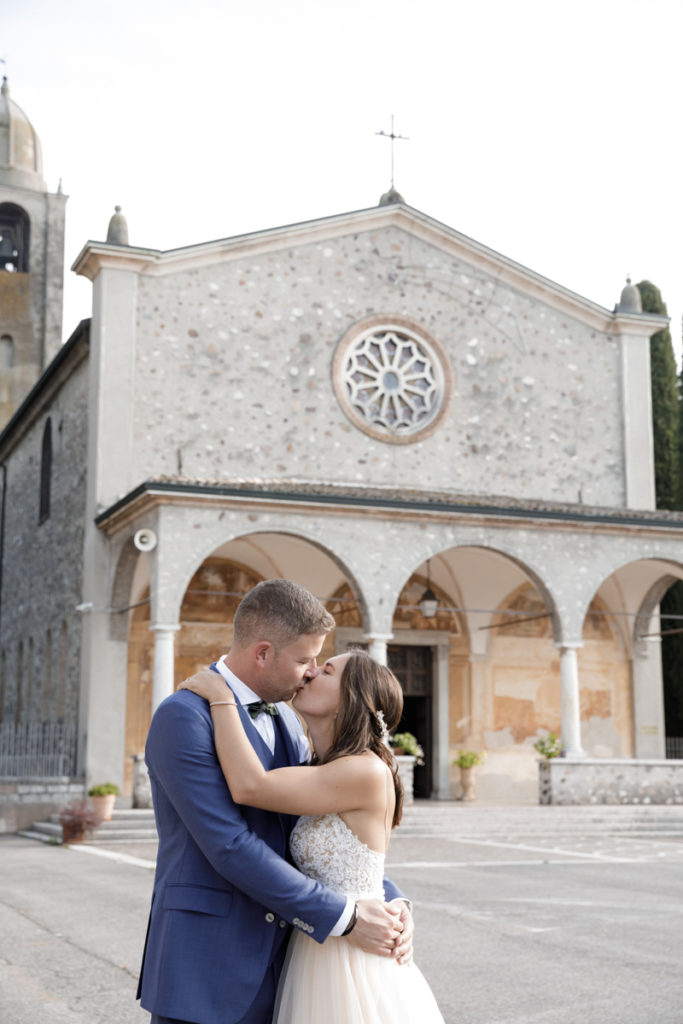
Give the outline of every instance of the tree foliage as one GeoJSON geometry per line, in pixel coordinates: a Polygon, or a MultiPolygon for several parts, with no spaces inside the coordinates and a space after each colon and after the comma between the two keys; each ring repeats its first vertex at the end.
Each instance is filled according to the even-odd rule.
{"type": "MultiPolygon", "coordinates": [[[[681,415],[677,371],[669,326],[653,335],[650,341],[651,378],[653,421],[656,502],[658,508],[672,509],[681,508],[681,478],[679,468],[681,459],[679,439],[681,415]]],[[[667,315],[667,310],[658,288],[649,281],[641,281],[637,286],[641,295],[643,312],[667,315]]]]}
{"type": "MultiPolygon", "coordinates": [[[[658,508],[683,509],[683,372],[678,379],[670,331],[668,327],[653,336],[650,343],[656,501],[658,508]]],[[[662,636],[662,666],[666,736],[683,736],[683,632],[662,636]]],[[[683,627],[683,581],[678,581],[667,591],[660,605],[663,632],[683,627]]],[[[658,288],[649,281],[638,282],[644,312],[666,315],[667,310],[658,288]]]]}

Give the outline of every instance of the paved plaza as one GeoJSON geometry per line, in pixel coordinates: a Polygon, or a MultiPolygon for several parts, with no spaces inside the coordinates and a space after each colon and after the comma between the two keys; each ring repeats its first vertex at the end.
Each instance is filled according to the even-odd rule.
{"type": "MultiPolygon", "coordinates": [[[[435,990],[447,1024],[680,1024],[683,1020],[683,808],[646,809],[606,808],[592,814],[588,808],[501,808],[429,803],[413,808],[391,842],[388,873],[414,899],[417,924],[416,958],[435,990]]],[[[139,1009],[134,998],[153,876],[154,843],[131,843],[65,848],[14,836],[0,837],[0,1019],[3,1024],[147,1024],[148,1015],[139,1009]]]]}

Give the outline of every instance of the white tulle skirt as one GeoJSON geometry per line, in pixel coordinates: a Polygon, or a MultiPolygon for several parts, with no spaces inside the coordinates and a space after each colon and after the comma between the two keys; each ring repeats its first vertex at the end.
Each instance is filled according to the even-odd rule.
{"type": "Polygon", "coordinates": [[[274,1024],[395,1024],[401,1021],[418,1021],[422,1024],[445,1024],[426,979],[415,965],[399,966],[394,960],[365,953],[341,938],[329,938],[321,945],[302,932],[296,931],[291,939],[275,1005],[274,1024]]]}

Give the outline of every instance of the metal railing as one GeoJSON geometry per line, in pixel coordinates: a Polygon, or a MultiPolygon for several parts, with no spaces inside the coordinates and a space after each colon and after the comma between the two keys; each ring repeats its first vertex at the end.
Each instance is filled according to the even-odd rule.
{"type": "Polygon", "coordinates": [[[666,759],[679,759],[683,760],[683,737],[674,737],[666,736],[666,759]]]}
{"type": "Polygon", "coordinates": [[[43,722],[21,723],[5,722],[0,724],[0,776],[13,778],[71,776],[76,775],[77,731],[75,723],[53,722],[43,722]]]}

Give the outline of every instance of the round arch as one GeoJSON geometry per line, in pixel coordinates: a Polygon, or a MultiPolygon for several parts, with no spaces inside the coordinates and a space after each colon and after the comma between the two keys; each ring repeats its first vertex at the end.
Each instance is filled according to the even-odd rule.
{"type": "MultiPolygon", "coordinates": [[[[592,675],[589,663],[589,644],[579,653],[582,708],[587,709],[592,698],[597,713],[591,718],[588,714],[583,729],[587,750],[599,756],[630,756],[638,758],[665,758],[664,681],[662,667],[661,635],[663,628],[658,614],[660,602],[673,583],[683,578],[683,564],[669,557],[642,557],[619,560],[597,585],[592,600],[601,599],[604,609],[603,614],[624,643],[620,667],[614,664],[609,694],[607,690],[605,666],[603,662],[601,682],[594,670],[592,675]],[[595,701],[602,696],[602,709],[595,701]],[[597,692],[601,684],[604,691],[601,695],[597,692]]],[[[584,615],[584,634],[587,619],[584,615]]]]}
{"type": "MultiPolygon", "coordinates": [[[[233,537],[213,547],[184,582],[174,639],[173,685],[226,652],[231,645],[233,616],[240,600],[256,583],[269,578],[289,578],[306,586],[328,605],[340,583],[347,587],[359,609],[363,603],[355,597],[357,584],[328,549],[292,532],[259,529],[233,537]]],[[[110,616],[112,622],[125,620],[127,625],[128,651],[125,779],[126,792],[132,787],[132,757],[142,751],[151,718],[155,651],[154,614],[153,601],[148,599],[156,576],[153,571],[151,579],[126,617],[110,616]]],[[[112,598],[129,604],[134,590],[145,584],[145,578],[139,567],[149,558],[151,563],[156,551],[142,560],[129,537],[121,548],[114,577],[112,598]]],[[[334,640],[330,636],[322,653],[326,657],[334,652],[334,640]]]]}

